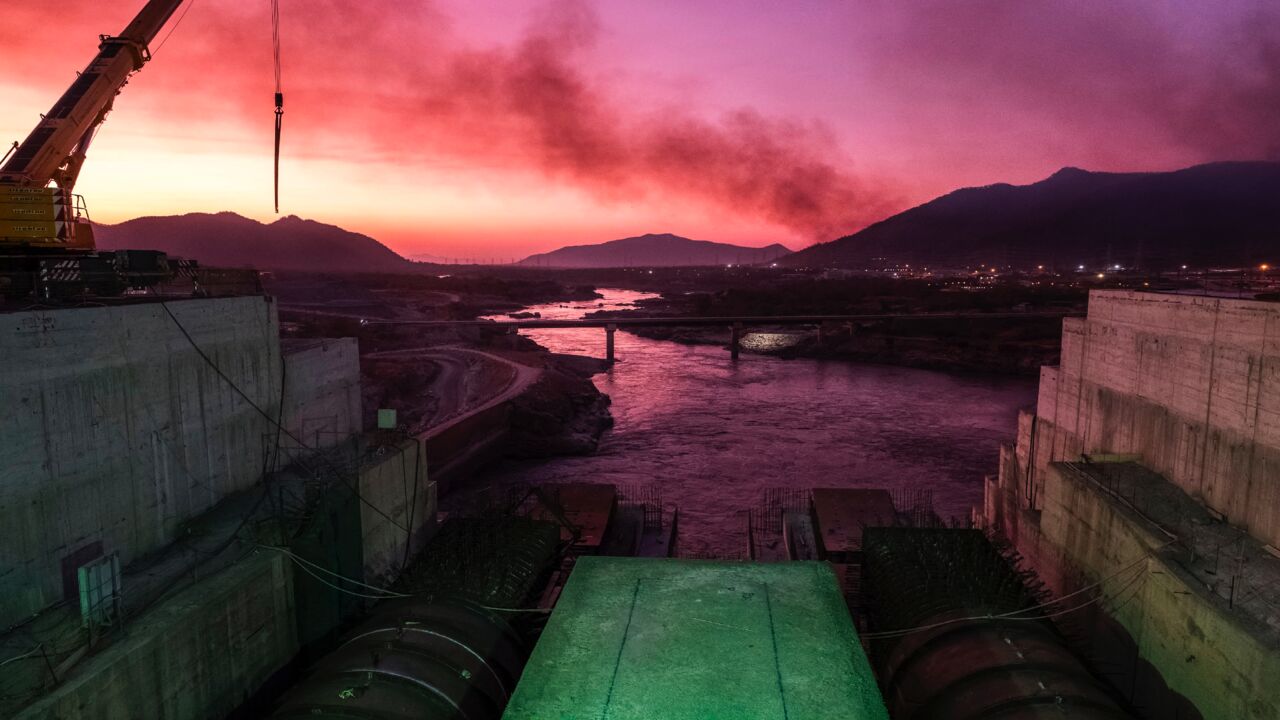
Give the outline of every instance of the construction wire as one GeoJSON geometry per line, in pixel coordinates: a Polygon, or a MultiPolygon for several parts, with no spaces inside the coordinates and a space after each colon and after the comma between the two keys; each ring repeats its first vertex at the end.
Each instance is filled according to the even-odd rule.
{"type": "MultiPolygon", "coordinates": [[[[305,571],[320,582],[334,589],[354,596],[376,600],[421,597],[425,594],[415,594],[403,593],[365,583],[343,575],[304,558],[284,547],[265,545],[258,545],[258,547],[277,551],[291,558],[305,571]],[[312,569],[322,572],[339,580],[383,594],[384,595],[372,595],[345,589],[327,581],[315,574],[312,569]]],[[[481,608],[497,612],[524,613],[551,613],[551,608],[507,608],[476,604],[481,608]]]]}
{"type": "MultiPolygon", "coordinates": [[[[39,654],[48,662],[49,649],[54,657],[73,651],[84,643],[78,628],[64,629],[56,639],[39,641],[29,652],[0,661],[0,667],[22,660],[32,658],[39,654]],[[58,649],[68,638],[76,640],[70,648],[58,649]]],[[[238,538],[244,527],[258,512],[270,493],[270,488],[264,486],[263,493],[240,521],[232,533],[212,551],[204,552],[188,548],[207,557],[215,557],[226,551],[238,538]]],[[[132,614],[138,614],[144,612],[166,597],[187,578],[184,573],[175,576],[173,580],[156,590],[151,598],[140,605],[130,609],[132,614]]],[[[162,306],[205,361],[210,361],[195,343],[165,303],[161,302],[162,306]]],[[[273,453],[273,461],[278,462],[280,446],[280,433],[283,429],[282,423],[278,420],[274,423],[277,428],[273,453]]],[[[210,363],[215,372],[232,386],[250,405],[254,404],[218,368],[210,363]]],[[[282,416],[285,393],[285,367],[282,361],[280,410],[282,416]]],[[[170,31],[170,36],[185,15],[185,11],[170,31]]],[[[34,616],[29,621],[34,620],[39,616],[34,616]]],[[[190,10],[190,4],[185,10],[190,10]]],[[[236,563],[232,562],[227,567],[236,563]]]]}
{"type": "MultiPolygon", "coordinates": [[[[978,621],[989,621],[998,620],[1004,622],[1031,621],[1042,621],[1077,611],[1106,599],[1099,595],[1069,609],[1033,616],[1021,617],[1017,614],[1045,609],[1047,604],[1035,606],[1012,612],[955,618],[922,626],[889,631],[862,633],[860,637],[874,640],[893,639],[950,625],[978,621]]],[[[1139,572],[1123,586],[1119,592],[1124,592],[1139,578],[1144,577],[1143,573],[1139,572]]]]}
{"type": "MultiPolygon", "coordinates": [[[[270,456],[270,464],[268,472],[268,458],[264,456],[264,465],[262,473],[264,484],[264,496],[270,496],[272,489],[270,481],[278,470],[281,445],[281,433],[286,395],[287,377],[287,365],[282,358],[281,365],[280,388],[274,445],[270,456]]],[[[272,504],[273,512],[277,519],[277,530],[283,535],[283,520],[284,514],[283,499],[281,498],[278,503],[273,499],[272,504]]]]}
{"type": "Polygon", "coordinates": [[[195,0],[188,0],[187,4],[182,13],[177,20],[155,48],[149,52],[153,58],[178,28],[195,3],[195,0]]]}
{"type": "Polygon", "coordinates": [[[23,654],[0,661],[0,667],[2,667],[9,664],[35,655],[43,649],[44,645],[43,643],[39,643],[34,648],[23,654]]]}
{"type": "MultiPolygon", "coordinates": [[[[986,620],[1036,621],[1053,618],[1076,611],[1102,600],[1102,596],[1096,597],[1069,609],[1031,617],[1018,617],[1023,614],[1047,609],[1070,598],[1092,590],[1130,570],[1149,558],[1157,551],[1173,543],[1169,541],[1144,553],[1139,557],[1098,581],[1055,599],[1019,610],[1004,613],[955,618],[921,626],[878,632],[865,633],[860,636],[869,639],[883,639],[896,638],[953,624],[986,620]]],[[[1135,579],[1131,579],[1116,595],[1117,596],[1129,587],[1143,573],[1138,573],[1135,579]]]]}
{"type": "MultiPolygon", "coordinates": [[[[414,521],[420,483],[420,464],[424,448],[420,445],[415,450],[415,458],[413,474],[414,479],[413,496],[409,503],[408,534],[400,568],[398,572],[402,575],[408,565],[411,552],[414,521]]],[[[402,479],[404,465],[403,454],[401,452],[402,468],[402,479]]]]}
{"type": "MultiPolygon", "coordinates": [[[[185,327],[172,311],[167,302],[158,302],[200,358],[254,410],[287,437],[309,452],[315,451],[254,402],[233,380],[222,371],[194,340],[185,327]]],[[[347,483],[341,472],[326,458],[321,454],[316,454],[320,459],[348,489],[363,503],[376,512],[394,526],[409,534],[410,530],[397,522],[384,511],[359,493],[358,489],[347,483]]]]}
{"type": "Polygon", "coordinates": [[[257,547],[275,550],[290,557],[303,566],[309,566],[334,577],[355,585],[379,592],[384,593],[386,598],[402,598],[413,597],[411,595],[368,584],[342,575],[304,558],[284,547],[259,544],[257,547]]]}

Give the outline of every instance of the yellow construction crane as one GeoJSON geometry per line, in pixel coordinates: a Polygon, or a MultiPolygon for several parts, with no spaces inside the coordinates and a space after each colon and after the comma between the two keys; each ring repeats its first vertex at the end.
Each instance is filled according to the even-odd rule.
{"type": "Polygon", "coordinates": [[[102,36],[98,53],[24,140],[18,144],[0,169],[0,244],[5,252],[18,248],[51,248],[75,250],[94,250],[93,236],[81,199],[72,192],[93,137],[110,111],[115,97],[134,74],[150,60],[149,45],[184,0],[151,0],[118,36],[102,36]]]}
{"type": "MultiPolygon", "coordinates": [[[[174,274],[164,253],[149,251],[97,252],[84,198],[72,192],[91,143],[128,79],[151,59],[149,46],[185,0],[149,0],[118,36],[100,35],[99,52],[22,142],[14,144],[0,164],[0,292],[6,295],[24,295],[33,292],[68,294],[84,291],[117,292],[127,287],[143,287],[174,274]]],[[[278,24],[276,28],[277,80],[277,134],[282,101],[278,82],[278,24]]],[[[278,12],[273,1],[273,24],[278,22],[278,12]]]]}

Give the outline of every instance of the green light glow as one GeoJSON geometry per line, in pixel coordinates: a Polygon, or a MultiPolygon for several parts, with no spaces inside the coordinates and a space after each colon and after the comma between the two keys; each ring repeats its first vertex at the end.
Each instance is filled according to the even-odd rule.
{"type": "Polygon", "coordinates": [[[762,720],[887,719],[886,712],[830,567],[823,563],[782,563],[764,564],[622,558],[582,557],[578,562],[506,712],[503,720],[650,720],[762,720]]]}

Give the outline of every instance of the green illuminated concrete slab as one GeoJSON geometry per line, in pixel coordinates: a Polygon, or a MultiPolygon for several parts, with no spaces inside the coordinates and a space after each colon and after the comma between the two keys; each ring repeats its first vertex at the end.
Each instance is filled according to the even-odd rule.
{"type": "Polygon", "coordinates": [[[636,558],[583,557],[579,559],[506,711],[503,720],[804,720],[884,720],[888,717],[871,670],[858,641],[831,568],[824,563],[735,563],[636,558]]]}

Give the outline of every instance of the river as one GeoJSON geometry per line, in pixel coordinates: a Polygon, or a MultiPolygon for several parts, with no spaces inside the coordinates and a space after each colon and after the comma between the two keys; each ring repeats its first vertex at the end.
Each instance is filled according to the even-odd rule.
{"type": "MultiPolygon", "coordinates": [[[[934,509],[944,516],[967,516],[971,507],[982,502],[982,477],[997,470],[999,445],[1015,437],[1017,410],[1034,405],[1036,385],[1032,379],[954,373],[836,361],[776,358],[746,353],[735,363],[724,348],[645,339],[620,331],[616,335],[617,364],[594,380],[599,389],[611,397],[615,424],[594,455],[498,464],[483,473],[477,485],[571,481],[656,485],[666,503],[679,505],[681,551],[720,556],[739,556],[745,544],[741,511],[757,506],[765,487],[882,487],[932,490],[934,509]]],[[[603,357],[605,338],[601,329],[524,331],[528,337],[555,352],[603,357]]],[[[603,301],[529,307],[544,318],[578,318],[593,310],[623,308],[650,294],[602,288],[603,301]]],[[[777,338],[755,338],[767,345],[777,338]]]]}

